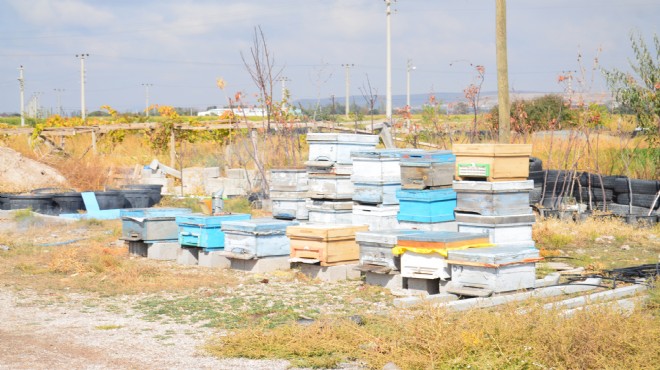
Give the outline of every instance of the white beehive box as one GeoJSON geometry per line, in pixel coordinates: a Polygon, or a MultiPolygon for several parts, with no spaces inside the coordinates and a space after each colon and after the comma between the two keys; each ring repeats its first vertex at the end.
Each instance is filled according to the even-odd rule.
{"type": "Polygon", "coordinates": [[[446,258],[436,253],[418,253],[407,251],[401,255],[401,276],[408,278],[435,279],[448,280],[451,276],[451,271],[446,258]]]}
{"type": "Polygon", "coordinates": [[[310,223],[329,224],[353,224],[353,219],[352,215],[353,201],[347,201],[317,200],[309,199],[306,202],[306,206],[308,210],[308,219],[310,223]]]}
{"type": "Polygon", "coordinates": [[[361,183],[353,182],[354,190],[352,199],[357,202],[367,204],[374,204],[395,205],[399,205],[399,200],[397,197],[397,191],[401,189],[401,183],[371,182],[363,182],[361,183]]]}
{"type": "Polygon", "coordinates": [[[535,221],[535,215],[531,214],[500,216],[483,216],[471,214],[460,213],[456,212],[456,220],[459,232],[474,233],[487,233],[491,243],[499,244],[504,243],[527,242],[532,241],[532,227],[535,221]]]}
{"type": "Polygon", "coordinates": [[[309,186],[308,197],[316,199],[326,199],[351,200],[353,196],[354,186],[350,179],[350,176],[326,175],[314,174],[310,174],[309,179],[309,186]]]}
{"type": "Polygon", "coordinates": [[[457,200],[456,211],[474,213],[486,216],[503,216],[508,215],[531,214],[532,210],[529,204],[529,194],[534,187],[533,179],[523,181],[510,181],[496,182],[474,181],[453,181],[453,188],[456,193],[457,200]]]}
{"type": "Polygon", "coordinates": [[[435,231],[447,231],[458,232],[458,227],[456,221],[450,221],[431,223],[418,222],[408,221],[402,221],[398,220],[398,229],[409,230],[435,231]]]}
{"type": "Polygon", "coordinates": [[[353,182],[382,182],[401,183],[401,178],[400,159],[402,153],[423,150],[407,149],[377,149],[372,151],[364,151],[352,152],[353,173],[352,178],[353,182]]]}
{"type": "Polygon", "coordinates": [[[308,190],[308,172],[304,169],[272,169],[270,172],[270,188],[271,192],[299,192],[308,190]]]}
{"type": "Polygon", "coordinates": [[[355,238],[360,248],[360,265],[365,267],[369,266],[373,266],[377,268],[382,268],[382,272],[386,273],[390,271],[398,271],[400,268],[400,256],[394,256],[392,250],[396,245],[398,236],[413,233],[417,233],[422,232],[417,230],[390,230],[380,230],[364,232],[357,232],[355,238]]]}
{"type": "Polygon", "coordinates": [[[227,221],[222,224],[222,230],[225,235],[225,240],[224,253],[230,256],[257,258],[271,256],[281,256],[290,254],[290,242],[286,234],[286,230],[288,226],[295,226],[299,224],[297,221],[290,221],[278,220],[270,218],[259,218],[250,220],[238,221],[227,221]]]}
{"type": "Polygon", "coordinates": [[[379,141],[379,136],[375,135],[351,134],[325,133],[307,133],[307,141],[309,145],[309,161],[328,161],[343,164],[351,164],[351,152],[354,151],[375,149],[379,141]]]}
{"type": "Polygon", "coordinates": [[[539,260],[539,252],[536,248],[504,247],[494,247],[490,248],[484,248],[461,250],[449,250],[448,255],[448,260],[451,267],[452,285],[461,287],[485,289],[498,293],[533,288],[535,283],[535,262],[539,260]]]}
{"type": "Polygon", "coordinates": [[[352,218],[354,224],[363,224],[368,225],[370,231],[381,230],[393,230],[397,229],[398,222],[397,219],[397,213],[399,209],[398,205],[368,205],[353,203],[352,218]]]}

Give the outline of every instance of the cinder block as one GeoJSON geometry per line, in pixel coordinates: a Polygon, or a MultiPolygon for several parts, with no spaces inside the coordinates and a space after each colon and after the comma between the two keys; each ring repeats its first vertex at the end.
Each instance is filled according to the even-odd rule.
{"type": "Polygon", "coordinates": [[[257,273],[264,273],[279,270],[289,270],[290,268],[289,256],[276,256],[272,257],[265,257],[257,259],[251,259],[247,260],[230,258],[230,265],[231,269],[257,273]]]}
{"type": "Polygon", "coordinates": [[[198,265],[200,266],[212,268],[228,269],[231,267],[231,263],[230,259],[220,254],[219,255],[219,251],[208,251],[200,250],[198,254],[198,265]]]}
{"type": "Polygon", "coordinates": [[[430,302],[434,304],[439,303],[443,303],[458,300],[458,296],[454,294],[444,293],[441,293],[437,294],[433,294],[426,297],[426,301],[430,302]]]}
{"type": "Polygon", "coordinates": [[[148,244],[145,243],[141,241],[128,241],[129,254],[134,256],[147,257],[148,253],[148,244]]]}
{"type": "Polygon", "coordinates": [[[177,264],[188,265],[197,265],[199,260],[199,248],[191,248],[181,247],[178,252],[177,259],[177,264]]]}
{"type": "Polygon", "coordinates": [[[151,259],[160,260],[176,260],[179,252],[180,246],[177,242],[156,242],[158,243],[153,243],[148,246],[147,254],[147,258],[151,259]]]}
{"type": "Polygon", "coordinates": [[[361,271],[355,270],[356,264],[350,264],[331,266],[324,266],[301,263],[299,267],[301,272],[312,279],[318,279],[323,281],[330,282],[345,280],[352,280],[359,279],[361,275],[361,271]]]}
{"type": "Polygon", "coordinates": [[[403,277],[403,288],[409,290],[411,294],[416,295],[420,295],[424,296],[436,294],[440,293],[440,278],[432,279],[408,278],[403,277]]]}
{"type": "Polygon", "coordinates": [[[403,289],[403,277],[399,274],[380,274],[368,271],[367,270],[365,277],[365,283],[369,285],[378,286],[386,288],[391,290],[394,289],[403,289]]]}
{"type": "Polygon", "coordinates": [[[408,296],[410,297],[397,298],[393,300],[393,305],[396,307],[401,308],[405,308],[414,306],[419,304],[422,302],[422,298],[413,296],[408,296]]]}

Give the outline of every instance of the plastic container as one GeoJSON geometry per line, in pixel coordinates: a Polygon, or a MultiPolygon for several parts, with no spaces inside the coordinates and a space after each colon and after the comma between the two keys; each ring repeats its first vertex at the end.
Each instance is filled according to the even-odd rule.
{"type": "Polygon", "coordinates": [[[28,195],[11,195],[8,197],[9,203],[9,209],[26,209],[28,208],[35,212],[50,215],[56,215],[56,209],[52,194],[30,194],[28,195]]]}
{"type": "Polygon", "coordinates": [[[146,189],[123,189],[119,191],[124,196],[124,203],[122,208],[147,208],[151,206],[151,199],[150,190],[146,189]]]}
{"type": "Polygon", "coordinates": [[[150,201],[146,207],[150,207],[155,205],[159,203],[162,198],[162,190],[163,184],[131,184],[122,186],[123,189],[134,190],[147,190],[149,194],[150,201]]]}
{"type": "Polygon", "coordinates": [[[81,210],[86,210],[82,196],[79,192],[67,192],[63,193],[57,193],[52,195],[53,202],[55,203],[55,209],[57,213],[76,213],[81,210]]]}
{"type": "Polygon", "coordinates": [[[100,191],[94,192],[99,206],[99,210],[120,209],[124,208],[125,200],[124,195],[120,191],[116,190],[109,190],[107,191],[100,191]]]}

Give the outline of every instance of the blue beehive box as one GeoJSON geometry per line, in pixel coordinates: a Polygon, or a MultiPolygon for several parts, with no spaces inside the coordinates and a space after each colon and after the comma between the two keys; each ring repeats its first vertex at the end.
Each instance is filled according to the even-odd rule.
{"type": "Polygon", "coordinates": [[[396,195],[399,200],[400,209],[396,219],[399,221],[408,221],[426,223],[432,223],[450,221],[455,220],[454,210],[456,206],[456,193],[450,188],[446,189],[436,189],[414,190],[404,189],[397,191],[396,195]]]}
{"type": "Polygon", "coordinates": [[[120,215],[122,222],[122,235],[121,239],[129,241],[142,241],[146,243],[177,241],[178,237],[178,229],[175,220],[175,216],[190,214],[192,211],[186,208],[144,208],[140,209],[124,209],[120,210],[120,215]]]}
{"type": "Polygon", "coordinates": [[[296,221],[279,220],[272,218],[259,218],[255,219],[240,221],[230,221],[222,223],[222,229],[225,235],[225,252],[229,257],[242,258],[256,258],[272,256],[281,256],[290,254],[290,241],[286,234],[286,228],[290,226],[295,226],[300,223],[296,221]]]}
{"type": "Polygon", "coordinates": [[[176,223],[178,227],[178,241],[182,246],[199,247],[209,250],[223,249],[225,245],[225,236],[221,229],[222,224],[225,222],[239,220],[247,220],[251,218],[251,214],[239,214],[217,215],[214,216],[199,214],[176,216],[176,223]]]}

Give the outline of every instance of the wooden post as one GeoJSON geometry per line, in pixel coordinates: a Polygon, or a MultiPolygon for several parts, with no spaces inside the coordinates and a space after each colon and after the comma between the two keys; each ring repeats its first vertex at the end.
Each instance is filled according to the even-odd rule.
{"type": "Polygon", "coordinates": [[[176,168],[176,155],[175,142],[176,138],[175,137],[175,133],[174,129],[171,130],[170,141],[170,166],[174,168],[176,168]]]}
{"type": "Polygon", "coordinates": [[[94,155],[97,155],[96,135],[96,130],[92,130],[91,133],[92,147],[92,151],[94,155]]]}
{"type": "Polygon", "coordinates": [[[496,0],[496,50],[497,68],[498,90],[499,120],[499,143],[510,143],[510,103],[509,94],[508,71],[507,53],[506,30],[506,0],[496,0]]]}

